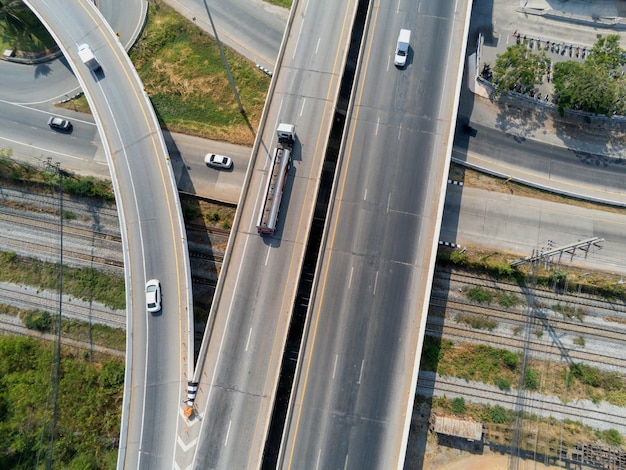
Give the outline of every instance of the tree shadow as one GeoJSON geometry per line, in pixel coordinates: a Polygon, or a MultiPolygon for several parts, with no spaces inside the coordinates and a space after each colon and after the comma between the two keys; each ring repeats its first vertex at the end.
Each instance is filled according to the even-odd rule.
{"type": "Polygon", "coordinates": [[[538,134],[544,131],[546,121],[548,118],[548,110],[543,106],[537,104],[536,100],[519,95],[519,97],[514,97],[507,95],[492,98],[491,101],[498,106],[498,112],[496,118],[496,128],[512,137],[514,141],[520,144],[526,140],[536,138],[538,134]]]}

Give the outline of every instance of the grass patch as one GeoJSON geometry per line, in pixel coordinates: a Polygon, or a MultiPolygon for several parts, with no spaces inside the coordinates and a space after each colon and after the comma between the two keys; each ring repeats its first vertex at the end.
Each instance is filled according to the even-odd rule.
{"type": "Polygon", "coordinates": [[[130,52],[130,56],[149,95],[161,125],[169,130],[216,140],[235,142],[241,145],[252,145],[255,131],[258,127],[270,82],[270,78],[249,61],[228,48],[223,49],[246,115],[241,114],[216,44],[213,38],[161,1],[157,0],[149,3],[148,21],[142,35],[130,52]]]}
{"type": "Polygon", "coordinates": [[[59,49],[47,30],[31,10],[21,1],[9,1],[2,1],[2,8],[0,8],[0,50],[12,49],[15,56],[21,58],[31,58],[40,57],[59,49]]]}
{"type": "Polygon", "coordinates": [[[579,336],[579,337],[574,339],[573,342],[575,344],[579,346],[584,347],[585,345],[585,340],[583,336],[579,336]]]}
{"type": "Polygon", "coordinates": [[[113,328],[109,326],[100,324],[89,324],[88,322],[76,320],[62,320],[62,331],[64,336],[80,341],[91,342],[95,344],[122,351],[124,351],[126,346],[126,331],[120,328],[113,328]]]}
{"type": "Polygon", "coordinates": [[[467,290],[466,293],[467,298],[475,302],[482,303],[490,304],[493,299],[493,294],[491,291],[479,286],[475,286],[467,290]]]}
{"type": "Polygon", "coordinates": [[[491,331],[497,327],[498,323],[494,320],[484,315],[477,315],[461,313],[456,316],[455,321],[458,323],[463,323],[468,325],[474,329],[486,330],[491,331]]]}
{"type": "Polygon", "coordinates": [[[496,295],[498,304],[503,307],[508,308],[515,307],[520,303],[520,299],[516,294],[512,293],[508,293],[503,291],[499,291],[496,295]]]}
{"type": "MultiPolygon", "coordinates": [[[[1,150],[0,155],[0,180],[10,186],[23,188],[25,185],[30,191],[49,194],[58,192],[59,179],[55,169],[44,169],[12,160],[10,150],[1,150]]],[[[89,176],[80,176],[64,170],[66,176],[62,178],[62,189],[65,194],[81,197],[97,198],[108,202],[115,201],[112,185],[110,181],[99,179],[89,176]]]]}
{"type": "MultiPolygon", "coordinates": [[[[125,289],[124,278],[109,273],[98,271],[88,268],[79,268],[63,266],[63,289],[64,293],[83,300],[93,300],[101,303],[112,309],[125,309],[125,289]]],[[[28,257],[19,256],[11,252],[0,251],[0,281],[31,286],[54,291],[58,289],[58,276],[59,264],[51,263],[28,257]]]]}
{"type": "Polygon", "coordinates": [[[264,0],[271,4],[289,9],[291,8],[292,4],[292,0],[264,0]]]}
{"type": "MultiPolygon", "coordinates": [[[[115,468],[117,458],[124,376],[124,361],[101,354],[89,354],[71,347],[61,346],[57,432],[55,436],[54,468],[105,470],[115,468]]],[[[52,407],[48,405],[51,388],[50,369],[56,348],[54,344],[32,338],[5,336],[0,338],[0,401],[2,413],[2,428],[3,450],[0,460],[3,468],[12,469],[41,468],[40,453],[42,446],[42,431],[46,431],[43,449],[47,448],[49,423],[52,417],[52,407]]]]}
{"type": "Polygon", "coordinates": [[[557,313],[560,313],[566,318],[570,319],[575,318],[582,322],[585,314],[585,311],[579,307],[575,307],[565,304],[558,303],[550,308],[557,313]]]}
{"type": "Polygon", "coordinates": [[[611,429],[603,431],[597,431],[597,437],[612,446],[621,447],[623,440],[621,434],[615,429],[611,429]]]}

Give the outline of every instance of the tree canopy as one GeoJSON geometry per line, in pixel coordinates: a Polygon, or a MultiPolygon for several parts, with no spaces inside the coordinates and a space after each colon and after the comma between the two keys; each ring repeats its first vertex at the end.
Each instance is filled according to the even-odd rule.
{"type": "Polygon", "coordinates": [[[496,87],[496,92],[499,93],[512,90],[517,87],[521,87],[522,92],[526,92],[542,82],[543,76],[547,71],[548,60],[544,52],[538,54],[531,51],[524,42],[510,46],[503,54],[498,55],[493,70],[493,83],[496,87]]]}
{"type": "Polygon", "coordinates": [[[625,83],[619,68],[623,65],[626,52],[619,45],[620,35],[609,35],[596,41],[589,56],[584,62],[568,61],[556,63],[554,67],[553,83],[555,92],[559,95],[558,104],[561,111],[566,108],[605,115],[620,114],[624,112],[625,83]]]}

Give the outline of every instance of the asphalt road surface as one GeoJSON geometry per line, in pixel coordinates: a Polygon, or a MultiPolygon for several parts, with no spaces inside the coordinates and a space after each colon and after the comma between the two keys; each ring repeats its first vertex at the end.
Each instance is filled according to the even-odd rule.
{"type": "Polygon", "coordinates": [[[261,460],[281,361],[320,172],[346,53],[356,2],[348,1],[334,4],[332,8],[314,3],[299,3],[275,85],[258,144],[242,199],[229,248],[219,282],[205,341],[206,359],[200,374],[200,388],[196,402],[198,414],[180,436],[176,462],[181,469],[192,462],[194,468],[234,469],[259,467],[261,460]],[[275,131],[279,122],[296,124],[297,140],[293,153],[293,166],[289,171],[280,212],[277,234],[261,238],[255,227],[263,199],[271,153],[276,143],[275,131]]]}
{"type": "Polygon", "coordinates": [[[279,464],[280,468],[381,468],[401,468],[413,401],[412,389],[421,348],[434,254],[443,201],[442,181],[447,172],[446,151],[455,117],[455,97],[463,53],[466,4],[451,2],[401,2],[394,9],[373,9],[363,55],[353,108],[316,291],[311,304],[304,353],[300,363],[279,464]],[[393,52],[399,28],[412,28],[411,51],[406,69],[400,71],[393,66],[393,52]]]}
{"type": "Polygon", "coordinates": [[[118,466],[128,468],[171,468],[177,431],[177,420],[186,383],[188,350],[189,314],[191,309],[189,260],[174,177],[158,123],[138,77],[118,39],[91,4],[61,0],[28,0],[27,4],[33,8],[53,35],[69,60],[74,64],[74,71],[88,99],[105,146],[116,192],[124,249],[128,322],[127,326],[128,338],[125,389],[118,466]],[[144,292],[146,279],[159,278],[163,287],[163,303],[160,315],[147,315],[144,292]],[[89,43],[102,68],[96,71],[89,70],[78,57],[77,44],[89,43]]]}

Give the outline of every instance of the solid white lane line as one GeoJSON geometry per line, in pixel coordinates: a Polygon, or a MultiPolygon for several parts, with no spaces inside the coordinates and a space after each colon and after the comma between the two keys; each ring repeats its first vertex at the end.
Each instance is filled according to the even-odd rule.
{"type": "Polygon", "coordinates": [[[375,281],[373,291],[373,295],[376,295],[376,291],[377,285],[378,273],[379,273],[377,270],[375,277],[375,281]]]}
{"type": "Polygon", "coordinates": [[[361,383],[363,370],[364,368],[364,360],[362,360],[361,368],[360,369],[359,378],[357,384],[360,385],[361,383]]]}
{"type": "Polygon", "coordinates": [[[306,101],[306,98],[304,98],[302,104],[302,105],[300,113],[300,118],[303,114],[303,113],[306,101]]]}
{"type": "Polygon", "coordinates": [[[320,460],[321,454],[321,447],[318,451],[318,453],[316,465],[316,470],[319,469],[320,460]]]}
{"type": "Polygon", "coordinates": [[[352,281],[354,266],[352,266],[351,269],[349,280],[348,290],[349,288],[350,290],[352,281]]]}
{"type": "Polygon", "coordinates": [[[265,260],[265,266],[267,266],[269,258],[271,247],[272,246],[268,246],[267,254],[265,260]]]}
{"type": "Polygon", "coordinates": [[[252,328],[250,328],[249,334],[247,340],[245,350],[247,353],[249,345],[251,337],[252,332],[252,328]]]}
{"type": "Polygon", "coordinates": [[[226,437],[224,443],[224,447],[226,447],[228,443],[230,430],[231,428],[232,420],[229,421],[228,429],[226,435],[226,437]]]}

